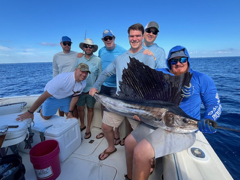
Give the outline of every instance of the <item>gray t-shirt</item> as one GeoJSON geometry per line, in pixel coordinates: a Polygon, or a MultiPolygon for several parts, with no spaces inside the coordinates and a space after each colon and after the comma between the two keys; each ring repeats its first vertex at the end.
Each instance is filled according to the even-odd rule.
{"type": "Polygon", "coordinates": [[[61,73],[72,72],[75,70],[75,66],[78,52],[70,51],[71,52],[67,53],[60,52],[54,55],[53,60],[53,77],[61,73]]]}

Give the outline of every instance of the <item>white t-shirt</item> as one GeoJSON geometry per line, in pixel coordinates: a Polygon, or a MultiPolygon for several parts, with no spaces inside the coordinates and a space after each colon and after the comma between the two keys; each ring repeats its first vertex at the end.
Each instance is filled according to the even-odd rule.
{"type": "Polygon", "coordinates": [[[78,92],[75,95],[81,94],[86,85],[86,80],[79,82],[77,82],[75,81],[74,72],[70,72],[68,73],[62,73],[58,75],[51,80],[47,83],[44,89],[44,91],[46,91],[50,94],[57,99],[60,99],[65,98],[74,94],[74,92],[78,92]]]}

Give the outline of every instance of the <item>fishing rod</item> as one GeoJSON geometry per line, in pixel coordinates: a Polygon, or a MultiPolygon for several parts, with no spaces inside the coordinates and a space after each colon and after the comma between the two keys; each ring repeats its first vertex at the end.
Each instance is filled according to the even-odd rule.
{"type": "Polygon", "coordinates": [[[208,119],[208,123],[207,121],[208,124],[216,129],[222,129],[231,131],[240,132],[240,130],[234,129],[233,129],[226,127],[218,126],[217,122],[213,120],[208,119]]]}
{"type": "Polygon", "coordinates": [[[218,129],[222,129],[231,131],[240,132],[240,130],[228,128],[226,127],[219,126],[215,127],[218,129]]]}

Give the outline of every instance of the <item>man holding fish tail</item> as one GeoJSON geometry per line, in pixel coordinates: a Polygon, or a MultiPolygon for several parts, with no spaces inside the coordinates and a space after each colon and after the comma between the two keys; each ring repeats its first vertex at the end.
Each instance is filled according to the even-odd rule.
{"type": "MultiPolygon", "coordinates": [[[[194,144],[196,138],[195,133],[190,131],[182,133],[180,128],[174,132],[168,131],[161,128],[152,129],[142,123],[140,123],[136,129],[125,139],[125,144],[127,171],[125,178],[128,179],[140,180],[147,179],[153,170],[154,166],[154,158],[158,158],[173,153],[179,152],[188,148],[194,144]]],[[[183,98],[179,106],[186,114],[196,119],[201,119],[200,112],[201,103],[203,103],[205,110],[203,119],[199,121],[197,125],[199,130],[205,133],[216,133],[216,120],[220,117],[222,109],[217,90],[213,81],[209,76],[191,69],[190,57],[186,48],[182,46],[175,46],[170,51],[166,63],[169,68],[161,69],[156,69],[157,71],[161,71],[167,74],[178,76],[187,72],[189,72],[193,74],[190,84],[183,88],[183,98]]],[[[141,121],[138,116],[134,116],[134,119],[141,121]]]]}
{"type": "MultiPolygon", "coordinates": [[[[152,68],[156,67],[155,66],[155,62],[153,57],[142,53],[145,49],[142,46],[144,30],[144,27],[140,24],[134,24],[128,28],[129,40],[131,47],[128,51],[121,55],[120,55],[102,72],[90,91],[89,92],[90,95],[94,96],[95,93],[98,92],[97,90],[109,76],[116,74],[117,90],[117,91],[121,90],[119,88],[119,83],[122,79],[122,72],[124,68],[127,68],[127,64],[130,60],[129,57],[134,57],[146,65],[152,68]]],[[[108,142],[108,146],[106,150],[104,152],[99,155],[99,160],[103,160],[107,158],[113,153],[117,151],[117,150],[114,145],[114,135],[113,128],[115,128],[119,126],[124,119],[126,117],[115,113],[109,112],[104,112],[103,119],[102,129],[106,138],[108,142]]],[[[130,123],[133,128],[137,126],[138,124],[139,123],[133,120],[129,120],[130,123]]]]}

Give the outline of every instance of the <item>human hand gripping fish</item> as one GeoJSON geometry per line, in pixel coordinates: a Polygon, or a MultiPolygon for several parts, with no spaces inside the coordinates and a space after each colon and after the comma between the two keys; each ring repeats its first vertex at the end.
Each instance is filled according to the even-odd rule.
{"type": "Polygon", "coordinates": [[[95,93],[99,93],[97,89],[95,88],[91,88],[89,92],[89,96],[90,94],[93,98],[95,93]]]}

